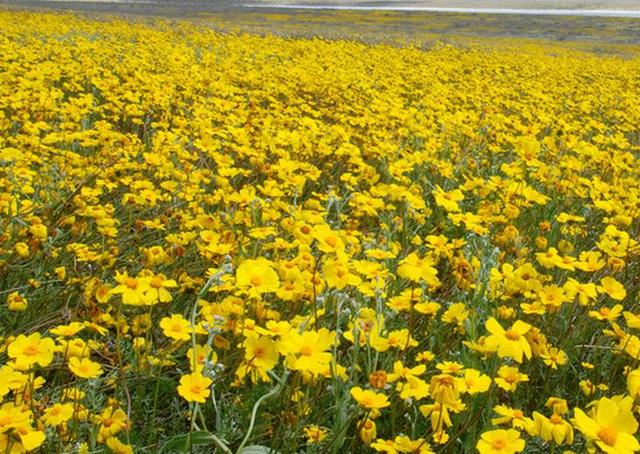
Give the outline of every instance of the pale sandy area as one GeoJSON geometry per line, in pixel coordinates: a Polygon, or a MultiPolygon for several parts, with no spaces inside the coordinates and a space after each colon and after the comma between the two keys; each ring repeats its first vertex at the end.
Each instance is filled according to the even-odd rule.
{"type": "MultiPolygon", "coordinates": [[[[229,5],[246,3],[267,5],[271,4],[285,5],[289,4],[302,5],[372,6],[395,7],[446,8],[537,9],[564,9],[587,10],[640,10],[640,0],[446,0],[313,0],[228,0],[220,2],[229,5]]],[[[181,1],[173,0],[42,0],[41,3],[107,3],[130,4],[187,4],[191,6],[199,4],[217,3],[205,0],[185,0],[181,1]]]]}
{"type": "Polygon", "coordinates": [[[564,9],[587,10],[640,10],[640,0],[542,0],[538,1],[534,0],[450,0],[446,1],[440,0],[254,0],[252,4],[289,4],[310,5],[379,6],[392,6],[434,8],[466,8],[525,9],[564,9]]]}

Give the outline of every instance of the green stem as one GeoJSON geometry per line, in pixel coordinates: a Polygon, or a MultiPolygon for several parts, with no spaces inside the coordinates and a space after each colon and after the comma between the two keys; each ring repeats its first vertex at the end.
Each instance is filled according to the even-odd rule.
{"type": "Polygon", "coordinates": [[[245,436],[237,450],[235,454],[240,454],[242,450],[248,441],[253,431],[258,410],[261,404],[266,400],[274,396],[280,392],[284,386],[285,381],[288,377],[288,371],[286,371],[281,379],[278,379],[277,385],[273,388],[266,394],[259,398],[254,405],[252,410],[249,427],[245,436]]]}

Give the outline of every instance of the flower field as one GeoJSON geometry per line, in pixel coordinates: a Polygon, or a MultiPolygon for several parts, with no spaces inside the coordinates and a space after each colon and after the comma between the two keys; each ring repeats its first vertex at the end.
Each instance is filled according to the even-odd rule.
{"type": "Polygon", "coordinates": [[[637,452],[640,384],[640,52],[613,55],[546,43],[499,46],[396,46],[340,40],[290,38],[214,31],[187,21],[144,22],[0,11],[0,453],[310,453],[369,452],[398,453],[637,452]]]}

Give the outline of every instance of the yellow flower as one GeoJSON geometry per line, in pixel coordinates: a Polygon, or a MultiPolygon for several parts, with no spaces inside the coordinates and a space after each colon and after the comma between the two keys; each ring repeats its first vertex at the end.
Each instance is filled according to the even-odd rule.
{"type": "Polygon", "coordinates": [[[17,255],[23,258],[25,258],[29,256],[30,252],[29,246],[25,243],[23,242],[19,242],[15,244],[14,248],[17,255]]]}
{"type": "Polygon", "coordinates": [[[424,281],[429,287],[434,288],[438,287],[441,284],[437,276],[437,269],[433,267],[434,263],[432,259],[428,256],[421,258],[415,253],[411,253],[399,262],[397,272],[399,276],[414,282],[424,281]]]}
{"type": "Polygon", "coordinates": [[[123,443],[115,437],[109,437],[106,441],[107,446],[113,454],[133,454],[133,448],[130,446],[123,443]]]}
{"type": "Polygon", "coordinates": [[[490,318],[485,325],[487,329],[491,334],[485,339],[485,346],[492,351],[497,351],[499,358],[509,357],[520,363],[522,363],[523,355],[527,358],[531,358],[532,354],[531,347],[524,335],[531,329],[530,325],[519,320],[514,323],[510,329],[504,330],[495,318],[490,318]]]}
{"type": "Polygon", "coordinates": [[[109,406],[103,410],[100,414],[95,416],[92,420],[99,425],[98,441],[101,442],[118,433],[127,427],[129,424],[126,413],[121,409],[114,406],[109,406]]]}
{"type": "Polygon", "coordinates": [[[370,390],[364,390],[359,387],[353,387],[350,391],[351,396],[357,401],[360,406],[364,408],[369,410],[380,409],[384,408],[390,405],[390,404],[386,396],[375,392],[370,390]]]}
{"type": "Polygon", "coordinates": [[[165,335],[166,336],[178,341],[186,341],[191,339],[191,331],[190,323],[180,314],[172,314],[172,317],[164,317],[160,322],[160,327],[165,335]]]}
{"type": "Polygon", "coordinates": [[[597,311],[589,311],[588,315],[592,318],[601,321],[613,321],[621,315],[623,310],[623,305],[618,304],[611,308],[607,307],[602,307],[597,311]]]}
{"type": "Polygon", "coordinates": [[[573,429],[570,423],[564,420],[561,416],[554,414],[548,418],[537,412],[533,412],[533,422],[528,429],[528,432],[533,435],[537,435],[547,442],[553,441],[558,445],[565,444],[572,445],[574,436],[573,429]]]}
{"type": "Polygon", "coordinates": [[[55,344],[53,340],[49,338],[42,338],[40,334],[36,332],[28,336],[22,334],[17,337],[14,341],[10,343],[7,349],[8,356],[14,360],[14,367],[19,370],[23,370],[28,369],[35,364],[45,367],[52,362],[55,349],[55,344]]]}
{"type": "Polygon", "coordinates": [[[276,342],[266,336],[259,337],[254,335],[249,337],[244,341],[245,353],[245,359],[252,367],[256,367],[265,370],[269,370],[276,366],[280,356],[278,352],[276,342]]]}
{"type": "Polygon", "coordinates": [[[253,260],[246,260],[236,269],[236,284],[239,289],[247,291],[250,296],[258,296],[264,293],[274,292],[278,290],[280,282],[277,274],[268,260],[261,258],[253,260]]]}
{"type": "Polygon", "coordinates": [[[317,241],[318,249],[323,252],[328,253],[340,253],[344,251],[345,246],[343,241],[339,234],[330,229],[326,224],[322,224],[313,228],[312,235],[317,241]]]}
{"type": "Polygon", "coordinates": [[[109,291],[109,294],[121,294],[123,304],[138,306],[148,304],[148,298],[146,295],[150,288],[148,280],[146,280],[139,278],[133,278],[128,276],[127,272],[122,273],[116,272],[115,280],[120,284],[109,291]]]}
{"type": "Polygon", "coordinates": [[[193,402],[204,403],[210,394],[210,387],[212,383],[212,380],[198,372],[194,372],[192,373],[181,377],[179,386],[177,388],[179,395],[189,402],[193,402]]]}
{"type": "Polygon", "coordinates": [[[548,347],[550,348],[545,348],[540,352],[540,356],[543,360],[545,364],[549,366],[553,369],[556,370],[559,364],[561,366],[566,364],[568,360],[568,357],[565,352],[554,347],[548,347]]]}
{"type": "Polygon", "coordinates": [[[74,336],[79,332],[85,329],[85,325],[79,322],[72,322],[66,325],[59,325],[49,331],[55,335],[61,337],[70,337],[74,336]]]}
{"type": "Polygon", "coordinates": [[[494,382],[498,386],[506,391],[515,391],[515,390],[519,382],[525,382],[529,380],[528,376],[519,372],[518,368],[514,367],[506,366],[501,366],[498,372],[498,377],[494,378],[494,382]]]}
{"type": "Polygon", "coordinates": [[[491,378],[488,376],[480,373],[480,371],[473,369],[465,369],[463,377],[458,378],[458,386],[460,389],[461,393],[475,394],[485,392],[488,390],[491,385],[491,378]]]}
{"type": "Polygon", "coordinates": [[[358,433],[361,441],[366,445],[370,445],[375,438],[377,434],[377,430],[375,422],[371,418],[366,418],[358,423],[359,430],[358,433]]]}
{"type": "Polygon", "coordinates": [[[53,426],[57,426],[69,420],[73,416],[74,410],[74,405],[70,403],[61,404],[57,403],[50,407],[45,410],[41,419],[46,424],[53,426]]]}
{"type": "Polygon", "coordinates": [[[32,451],[40,447],[44,442],[46,438],[44,431],[33,430],[30,426],[20,426],[16,427],[16,431],[20,439],[20,443],[26,451],[32,451]]]}
{"type": "Polygon", "coordinates": [[[303,433],[306,439],[306,443],[310,445],[319,443],[327,437],[328,431],[326,428],[323,428],[316,425],[311,425],[303,428],[303,433]]]}
{"type": "Polygon", "coordinates": [[[190,363],[190,367],[193,372],[202,372],[205,362],[209,359],[214,365],[217,361],[217,356],[216,354],[209,345],[196,345],[195,352],[193,348],[189,348],[186,355],[187,358],[190,363]]]}
{"type": "Polygon", "coordinates": [[[454,323],[458,325],[458,326],[462,326],[463,322],[469,317],[469,311],[466,307],[464,303],[454,303],[448,307],[446,311],[442,314],[441,320],[446,323],[454,323]]]}
{"type": "Polygon", "coordinates": [[[152,304],[168,302],[172,301],[173,299],[171,295],[167,289],[177,287],[176,281],[172,279],[167,279],[165,275],[161,274],[156,275],[144,278],[144,285],[147,290],[144,296],[145,304],[152,305],[152,304]]]}
{"type": "Polygon", "coordinates": [[[328,286],[337,289],[343,289],[347,286],[357,286],[363,281],[357,275],[351,272],[349,265],[345,260],[339,259],[327,259],[323,266],[323,273],[328,286]]]}
{"type": "Polygon", "coordinates": [[[28,305],[28,300],[20,295],[18,292],[13,292],[8,295],[7,300],[7,306],[9,310],[14,312],[23,311],[27,309],[28,305]]]}
{"type": "Polygon", "coordinates": [[[437,204],[442,207],[449,212],[459,212],[460,210],[458,203],[464,199],[464,195],[461,190],[457,189],[449,192],[444,191],[440,186],[436,186],[436,189],[432,191],[434,197],[437,204]]]}
{"type": "Polygon", "coordinates": [[[525,416],[522,410],[502,405],[497,405],[493,410],[499,416],[490,420],[493,425],[509,424],[516,429],[524,429],[531,420],[525,416]]]}
{"type": "Polygon", "coordinates": [[[291,369],[295,370],[311,372],[315,374],[322,374],[332,361],[332,355],[329,350],[333,345],[335,341],[335,333],[331,332],[324,327],[317,331],[306,331],[301,334],[293,330],[282,336],[278,346],[280,352],[287,356],[287,363],[291,369]]]}
{"type": "Polygon", "coordinates": [[[92,361],[90,359],[86,358],[79,359],[78,357],[70,357],[68,366],[72,373],[77,377],[91,379],[99,377],[103,373],[102,368],[100,364],[92,361]]]}
{"type": "Polygon", "coordinates": [[[399,393],[401,399],[404,400],[410,399],[421,400],[429,395],[429,387],[427,383],[421,379],[412,376],[408,376],[406,382],[397,382],[396,389],[399,393]]]}
{"type": "Polygon", "coordinates": [[[609,454],[628,453],[640,450],[640,445],[634,435],[639,427],[631,409],[633,404],[632,399],[628,398],[617,401],[605,397],[599,400],[588,415],[579,408],[575,408],[573,424],[579,429],[587,439],[594,442],[603,451],[609,454]]]}
{"type": "Polygon", "coordinates": [[[461,389],[456,377],[448,374],[439,374],[432,377],[430,382],[429,391],[432,398],[437,402],[442,404],[451,405],[458,399],[461,389]]]}
{"type": "Polygon", "coordinates": [[[393,373],[388,374],[387,379],[390,383],[400,379],[406,380],[410,377],[418,377],[426,372],[426,365],[419,365],[412,368],[407,367],[403,365],[402,361],[396,361],[393,365],[393,373]]]}
{"type": "Polygon", "coordinates": [[[581,380],[579,383],[580,388],[582,392],[583,392],[585,396],[590,396],[596,393],[596,386],[589,380],[581,380]]]}
{"type": "Polygon", "coordinates": [[[525,441],[520,438],[520,434],[517,430],[511,429],[505,430],[499,429],[491,431],[484,432],[481,437],[476,446],[477,449],[480,454],[512,454],[522,452],[525,447],[525,441]]]}
{"type": "Polygon", "coordinates": [[[614,278],[610,277],[605,277],[600,281],[600,285],[597,287],[599,291],[608,295],[613,299],[618,300],[622,300],[626,297],[627,293],[624,286],[614,278]]]}
{"type": "Polygon", "coordinates": [[[545,404],[545,406],[552,409],[554,414],[562,415],[568,413],[569,409],[566,400],[558,397],[550,397],[545,404]]]}
{"type": "Polygon", "coordinates": [[[58,267],[54,268],[54,272],[58,278],[58,279],[63,280],[65,279],[66,275],[66,268],[63,266],[58,267]]]}
{"type": "Polygon", "coordinates": [[[639,369],[635,369],[630,372],[627,377],[627,390],[630,396],[635,399],[640,395],[640,367],[639,369]]]}

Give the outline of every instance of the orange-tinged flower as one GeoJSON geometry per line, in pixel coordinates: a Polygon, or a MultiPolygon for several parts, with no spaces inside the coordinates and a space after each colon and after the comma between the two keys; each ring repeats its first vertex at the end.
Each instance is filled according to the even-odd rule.
{"type": "Polygon", "coordinates": [[[17,292],[13,292],[8,295],[7,300],[7,306],[10,311],[18,312],[26,310],[28,306],[28,300],[17,292]]]}
{"type": "Polygon", "coordinates": [[[358,434],[362,442],[366,445],[370,445],[375,438],[377,434],[377,430],[375,422],[371,418],[366,418],[358,423],[359,429],[358,434]]]}

